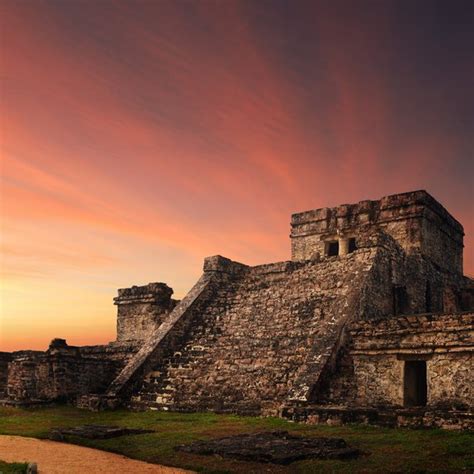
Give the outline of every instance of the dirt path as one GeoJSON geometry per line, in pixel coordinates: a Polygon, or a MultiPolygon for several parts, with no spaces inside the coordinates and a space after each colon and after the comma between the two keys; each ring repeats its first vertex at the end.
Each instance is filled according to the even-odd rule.
{"type": "Polygon", "coordinates": [[[39,474],[109,474],[124,473],[128,474],[139,473],[168,474],[189,473],[192,471],[185,471],[180,469],[161,466],[130,459],[123,456],[85,447],[45,440],[13,436],[0,436],[0,459],[9,462],[37,462],[39,474]]]}

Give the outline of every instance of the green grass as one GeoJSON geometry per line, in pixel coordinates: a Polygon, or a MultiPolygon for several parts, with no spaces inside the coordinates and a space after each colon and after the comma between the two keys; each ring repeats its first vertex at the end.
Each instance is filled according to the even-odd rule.
{"type": "Polygon", "coordinates": [[[27,469],[27,464],[25,463],[8,463],[0,460],[0,474],[22,474],[26,473],[27,469]]]}
{"type": "Polygon", "coordinates": [[[68,442],[122,454],[136,459],[208,473],[316,473],[321,472],[328,473],[437,472],[474,472],[474,433],[433,430],[389,429],[359,425],[327,426],[298,424],[275,418],[240,417],[235,415],[219,415],[211,413],[199,413],[187,414],[150,411],[144,412],[133,412],[122,410],[95,413],[66,406],[34,409],[0,408],[0,434],[4,434],[46,438],[50,429],[93,423],[152,429],[153,433],[120,437],[106,440],[89,440],[71,436],[66,438],[68,442]],[[220,437],[235,434],[270,430],[283,429],[293,433],[308,436],[332,436],[341,437],[364,453],[359,459],[347,461],[322,461],[310,460],[293,463],[289,467],[228,460],[214,456],[202,456],[175,452],[174,446],[198,440],[220,437]]]}

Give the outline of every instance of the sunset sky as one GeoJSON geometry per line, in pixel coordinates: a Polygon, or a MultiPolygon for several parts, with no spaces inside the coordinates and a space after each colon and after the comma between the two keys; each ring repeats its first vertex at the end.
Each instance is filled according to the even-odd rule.
{"type": "Polygon", "coordinates": [[[2,230],[0,350],[45,349],[53,337],[64,337],[71,345],[105,343],[115,338],[115,308],[112,303],[117,288],[163,280],[175,289],[175,298],[182,298],[200,275],[204,256],[219,254],[251,265],[290,258],[289,221],[292,212],[364,200],[416,189],[427,189],[465,226],[465,273],[474,274],[474,59],[474,2],[449,0],[246,1],[168,0],[147,1],[71,0],[4,0],[0,1],[1,32],[1,196],[2,230]]]}

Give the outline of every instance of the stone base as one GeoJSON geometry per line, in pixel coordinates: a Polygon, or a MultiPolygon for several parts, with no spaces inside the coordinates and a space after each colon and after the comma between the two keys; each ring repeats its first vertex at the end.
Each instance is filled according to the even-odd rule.
{"type": "Polygon", "coordinates": [[[388,427],[429,428],[440,428],[450,430],[474,430],[474,413],[470,411],[431,409],[427,407],[405,409],[389,408],[381,409],[370,407],[363,407],[325,406],[307,405],[309,406],[285,407],[282,412],[282,416],[293,421],[314,424],[339,425],[351,423],[356,423],[388,427]]]}
{"type": "Polygon", "coordinates": [[[71,428],[61,428],[50,430],[49,438],[56,441],[64,441],[66,436],[76,436],[89,439],[108,439],[123,436],[141,434],[154,432],[153,430],[139,429],[135,429],[117,426],[107,425],[83,425],[71,428]]]}
{"type": "Polygon", "coordinates": [[[92,411],[112,410],[120,407],[121,403],[117,397],[111,397],[104,394],[88,394],[79,396],[76,400],[75,406],[79,408],[86,409],[92,411]]]}
{"type": "Polygon", "coordinates": [[[6,407],[27,408],[33,408],[38,407],[51,406],[56,404],[54,401],[48,400],[33,399],[29,400],[22,400],[0,399],[0,406],[6,407]]]}

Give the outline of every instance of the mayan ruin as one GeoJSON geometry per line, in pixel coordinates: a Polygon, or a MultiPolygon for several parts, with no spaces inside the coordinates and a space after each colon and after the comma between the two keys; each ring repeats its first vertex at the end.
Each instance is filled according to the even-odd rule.
{"type": "Polygon", "coordinates": [[[64,339],[53,339],[47,351],[0,352],[0,397],[4,406],[34,406],[60,401],[96,411],[124,407],[139,410],[231,413],[282,417],[312,423],[357,422],[389,426],[473,428],[474,375],[474,280],[463,275],[463,226],[426,191],[414,191],[361,202],[297,213],[291,216],[291,260],[252,267],[218,256],[205,258],[202,275],[182,301],[172,299],[173,291],[165,282],[120,289],[113,301],[117,308],[117,339],[106,345],[76,347],[68,345],[64,339]]]}

